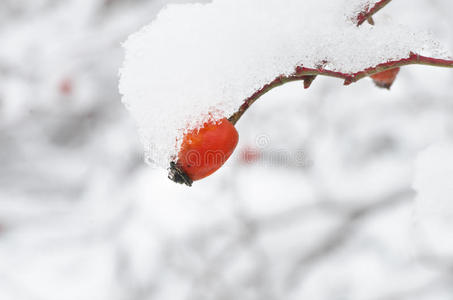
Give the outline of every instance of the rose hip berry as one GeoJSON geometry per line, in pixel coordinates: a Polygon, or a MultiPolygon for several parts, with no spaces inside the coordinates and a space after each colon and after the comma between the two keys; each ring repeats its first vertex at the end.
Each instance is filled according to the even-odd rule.
{"type": "Polygon", "coordinates": [[[389,89],[392,85],[396,77],[400,70],[399,66],[396,68],[392,69],[381,72],[370,76],[378,87],[389,89]]]}
{"type": "Polygon", "coordinates": [[[176,162],[171,162],[170,167],[169,178],[178,183],[183,183],[190,186],[192,182],[206,177],[210,175],[220,168],[232,154],[238,142],[238,133],[233,124],[225,118],[215,121],[214,120],[205,122],[201,128],[192,130],[186,133],[183,138],[176,162]]]}

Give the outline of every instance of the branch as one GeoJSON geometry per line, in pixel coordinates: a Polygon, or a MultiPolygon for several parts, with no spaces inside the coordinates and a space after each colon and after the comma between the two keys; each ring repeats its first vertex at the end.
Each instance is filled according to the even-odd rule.
{"type": "MultiPolygon", "coordinates": [[[[317,75],[321,75],[335,77],[345,79],[345,86],[364,77],[383,71],[384,69],[379,70],[378,67],[386,67],[387,70],[395,67],[384,66],[387,64],[392,64],[390,62],[376,66],[377,72],[366,74],[361,74],[372,70],[372,67],[360,72],[353,74],[349,74],[331,71],[324,69],[310,69],[302,67],[296,67],[296,74],[289,76],[280,76],[270,83],[265,86],[250,97],[244,101],[243,105],[228,119],[234,124],[238,121],[244,112],[260,97],[275,87],[282,85],[287,82],[299,80],[303,80],[305,89],[309,88],[311,84],[317,75]],[[353,79],[357,77],[357,79],[353,79]]],[[[365,10],[358,14],[356,18],[357,26],[360,26],[366,19],[370,24],[375,25],[372,16],[392,1],[390,0],[381,0],[371,7],[367,6],[365,10]]]]}
{"type": "Polygon", "coordinates": [[[357,23],[357,26],[359,26],[367,20],[369,20],[372,16],[392,1],[390,0],[380,0],[382,1],[378,1],[373,7],[367,7],[367,9],[359,14],[356,19],[357,23]]]}
{"type": "Polygon", "coordinates": [[[346,73],[330,70],[320,67],[316,69],[308,68],[301,66],[296,67],[295,72],[289,76],[281,75],[275,79],[270,83],[265,85],[251,96],[247,98],[237,111],[229,117],[229,121],[235,124],[252,104],[263,95],[274,88],[282,85],[288,82],[302,80],[305,82],[306,86],[313,81],[314,76],[320,75],[344,79],[344,85],[348,85],[366,77],[391,69],[403,66],[416,64],[421,65],[428,65],[432,66],[453,68],[453,60],[440,59],[422,56],[411,52],[408,58],[381,63],[376,66],[370,67],[358,72],[352,73],[346,73]]]}

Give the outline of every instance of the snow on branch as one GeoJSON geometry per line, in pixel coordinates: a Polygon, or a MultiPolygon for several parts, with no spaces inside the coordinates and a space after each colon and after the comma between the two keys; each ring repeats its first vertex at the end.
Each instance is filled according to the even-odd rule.
{"type": "Polygon", "coordinates": [[[245,112],[256,100],[269,91],[274,88],[282,85],[288,82],[303,80],[305,88],[308,88],[316,76],[320,75],[344,79],[344,85],[348,85],[371,75],[379,73],[383,71],[403,66],[414,64],[453,68],[453,60],[439,59],[423,56],[411,52],[409,58],[385,62],[373,67],[369,67],[361,71],[350,73],[345,73],[331,70],[321,67],[314,69],[301,66],[296,67],[296,71],[292,74],[288,76],[280,76],[256,92],[250,97],[246,99],[237,112],[235,112],[229,119],[234,125],[245,112]]]}
{"type": "Polygon", "coordinates": [[[385,20],[374,26],[362,23],[390,2],[373,0],[320,0],[286,1],[283,5],[281,0],[214,0],[207,4],[181,4],[167,5],[152,23],[129,37],[125,44],[126,54],[124,63],[120,73],[120,91],[123,96],[123,102],[136,121],[144,146],[147,160],[165,168],[175,159],[185,132],[198,128],[209,118],[229,118],[234,124],[253,102],[268,91],[289,81],[303,80],[307,89],[317,75],[341,78],[348,84],[384,70],[411,64],[422,64],[451,67],[452,63],[446,52],[430,34],[385,20]]]}
{"type": "Polygon", "coordinates": [[[390,0],[380,0],[372,6],[367,5],[365,10],[359,13],[356,19],[357,23],[357,26],[359,26],[374,15],[376,13],[383,8],[392,1],[390,0]]]}
{"type": "MultiPolygon", "coordinates": [[[[295,73],[289,76],[280,76],[270,83],[264,86],[250,97],[246,99],[240,107],[229,119],[234,125],[250,106],[260,97],[275,87],[281,86],[285,83],[293,81],[303,80],[305,89],[309,88],[316,77],[319,75],[334,77],[344,79],[344,85],[348,85],[361,79],[381,72],[387,70],[407,65],[416,64],[443,67],[453,67],[453,60],[438,59],[419,55],[411,52],[409,58],[385,62],[375,66],[371,66],[361,71],[350,73],[339,72],[326,69],[321,66],[315,69],[300,66],[296,67],[295,73]]],[[[361,25],[367,20],[371,20],[370,24],[375,25],[372,16],[392,1],[390,0],[381,0],[372,5],[366,4],[364,9],[356,16],[357,26],[361,25]]]]}

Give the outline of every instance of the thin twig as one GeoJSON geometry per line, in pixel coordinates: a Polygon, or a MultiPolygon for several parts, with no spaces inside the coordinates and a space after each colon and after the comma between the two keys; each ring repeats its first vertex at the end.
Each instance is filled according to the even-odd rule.
{"type": "MultiPolygon", "coordinates": [[[[397,61],[386,62],[376,66],[368,68],[362,71],[350,74],[328,70],[321,67],[317,69],[304,68],[303,66],[297,67],[295,73],[289,76],[280,76],[275,79],[271,83],[267,84],[244,101],[244,102],[236,112],[229,117],[229,121],[235,125],[248,108],[260,97],[275,87],[280,86],[288,82],[300,80],[304,80],[304,88],[308,89],[318,74],[321,75],[345,79],[345,85],[347,85],[368,76],[390,69],[409,64],[427,64],[435,66],[453,67],[453,61],[441,60],[421,56],[411,53],[409,58],[397,61]]],[[[371,7],[367,6],[365,10],[358,14],[356,18],[357,26],[360,26],[366,19],[370,24],[374,25],[373,15],[387,5],[392,0],[380,0],[371,7]]]]}
{"type": "Polygon", "coordinates": [[[391,2],[391,0],[382,0],[378,2],[372,7],[371,8],[367,8],[367,10],[360,13],[357,17],[357,26],[359,26],[364,23],[364,22],[370,18],[380,10],[385,7],[385,6],[391,2]]]}
{"type": "Polygon", "coordinates": [[[263,95],[274,88],[289,82],[300,80],[306,80],[311,76],[320,75],[344,79],[344,85],[348,85],[371,75],[402,66],[418,64],[419,65],[428,65],[432,66],[453,68],[453,60],[440,59],[422,56],[414,53],[410,53],[409,57],[404,59],[385,62],[354,73],[345,73],[331,70],[320,67],[316,69],[300,66],[296,67],[295,72],[288,76],[281,75],[246,99],[239,109],[234,114],[230,116],[229,121],[235,124],[252,104],[263,95]]]}

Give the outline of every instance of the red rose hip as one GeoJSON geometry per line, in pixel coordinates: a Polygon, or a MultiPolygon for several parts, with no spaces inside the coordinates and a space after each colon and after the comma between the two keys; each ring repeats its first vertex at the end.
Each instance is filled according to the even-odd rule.
{"type": "Polygon", "coordinates": [[[212,120],[205,122],[201,128],[191,130],[184,135],[176,162],[171,162],[170,167],[169,178],[174,181],[180,183],[184,183],[190,186],[192,182],[206,177],[210,175],[220,168],[232,154],[238,142],[238,133],[233,124],[225,118],[216,121],[212,120]]]}
{"type": "Polygon", "coordinates": [[[392,69],[381,72],[370,76],[378,87],[389,89],[392,85],[396,77],[400,70],[399,66],[396,68],[392,69]]]}

